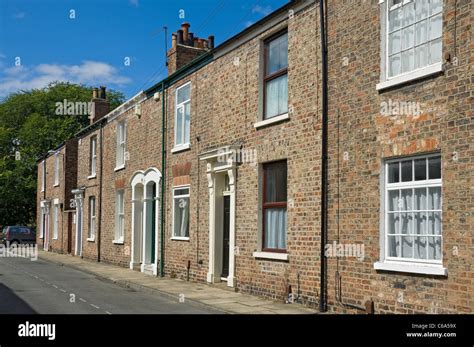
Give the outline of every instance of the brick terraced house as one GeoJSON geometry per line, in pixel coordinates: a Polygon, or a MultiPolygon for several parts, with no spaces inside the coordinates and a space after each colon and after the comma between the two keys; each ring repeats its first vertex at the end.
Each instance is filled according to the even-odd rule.
{"type": "MultiPolygon", "coordinates": [[[[93,93],[94,111],[90,126],[77,133],[77,169],[70,171],[76,184],[67,188],[76,209],[65,249],[56,247],[50,232],[41,233],[52,250],[114,264],[153,275],[189,279],[283,301],[297,302],[333,312],[424,313],[472,312],[474,241],[472,234],[474,196],[471,185],[473,153],[472,52],[472,4],[468,1],[416,0],[328,1],[323,24],[318,0],[292,1],[215,48],[213,35],[204,40],[194,36],[187,22],[172,36],[172,47],[168,53],[168,77],[109,113],[104,87],[93,93]]],[[[51,156],[38,166],[38,225],[49,225],[56,214],[46,207],[53,195],[42,193],[44,164],[48,183],[53,172],[51,156]]]]}
{"type": "Polygon", "coordinates": [[[72,189],[76,188],[77,155],[77,141],[74,137],[73,139],[68,140],[57,148],[50,151],[38,161],[38,168],[37,213],[37,244],[45,250],[50,250],[56,252],[65,254],[70,253],[74,246],[71,242],[73,237],[74,210],[72,189]]]}

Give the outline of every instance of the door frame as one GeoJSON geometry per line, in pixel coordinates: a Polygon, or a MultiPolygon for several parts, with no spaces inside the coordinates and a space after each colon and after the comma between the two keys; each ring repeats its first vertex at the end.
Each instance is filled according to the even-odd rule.
{"type": "Polygon", "coordinates": [[[225,174],[229,176],[229,188],[227,193],[230,198],[229,237],[229,273],[227,279],[227,286],[232,287],[236,287],[235,266],[235,255],[236,251],[235,242],[235,216],[236,194],[236,177],[238,153],[241,147],[240,145],[233,145],[231,146],[226,146],[201,154],[199,159],[206,162],[206,173],[208,182],[209,200],[209,264],[207,278],[207,283],[216,283],[221,282],[222,260],[222,229],[223,213],[223,204],[219,205],[219,201],[224,201],[222,200],[224,186],[225,174]]]}
{"type": "Polygon", "coordinates": [[[75,244],[75,248],[74,255],[82,257],[83,239],[83,210],[84,194],[85,188],[79,188],[71,191],[74,195],[74,199],[76,208],[76,229],[75,244]]]}
{"type": "Polygon", "coordinates": [[[49,249],[49,219],[50,205],[51,201],[49,200],[44,200],[40,202],[41,214],[41,228],[42,228],[41,232],[43,236],[43,249],[46,251],[50,250],[49,249]]]}
{"type": "Polygon", "coordinates": [[[158,250],[159,244],[158,244],[160,229],[160,204],[161,172],[156,168],[152,167],[144,171],[139,170],[134,173],[130,180],[130,185],[132,189],[132,214],[131,223],[132,237],[131,235],[130,269],[132,269],[141,262],[140,272],[145,272],[148,265],[152,265],[152,274],[158,276],[158,250]],[[150,220],[154,225],[154,244],[150,245],[154,248],[154,261],[149,263],[145,262],[151,257],[149,244],[153,242],[153,235],[147,233],[147,226],[150,225],[147,214],[149,204],[154,204],[155,212],[154,220],[150,220]],[[155,194],[151,198],[148,191],[151,186],[149,183],[155,183],[155,194]],[[142,189],[140,196],[137,195],[137,186],[140,185],[142,189]],[[140,247],[140,255],[137,262],[137,247],[140,247]],[[136,215],[138,211],[141,211],[141,216],[136,215]],[[141,230],[135,230],[138,226],[141,230]],[[140,222],[136,218],[141,218],[140,222]]]}

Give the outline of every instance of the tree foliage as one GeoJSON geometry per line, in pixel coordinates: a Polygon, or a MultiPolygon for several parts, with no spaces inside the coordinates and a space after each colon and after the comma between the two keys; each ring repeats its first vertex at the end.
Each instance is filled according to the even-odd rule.
{"type": "MultiPolygon", "coordinates": [[[[36,209],[37,173],[37,159],[49,151],[57,147],[81,129],[89,124],[88,115],[66,115],[56,114],[57,103],[66,100],[70,102],[90,102],[92,94],[92,87],[62,82],[55,82],[42,89],[36,89],[11,94],[0,103],[0,226],[21,224],[26,225],[34,225],[36,209]],[[20,158],[17,157],[16,152],[19,152],[20,158]]],[[[115,91],[108,91],[107,98],[111,105],[111,110],[119,106],[125,99],[122,93],[115,91]]]]}

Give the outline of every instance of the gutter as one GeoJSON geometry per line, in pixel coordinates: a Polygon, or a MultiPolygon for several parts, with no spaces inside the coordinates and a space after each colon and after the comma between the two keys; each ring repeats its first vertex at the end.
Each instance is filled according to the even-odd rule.
{"type": "Polygon", "coordinates": [[[327,240],[327,207],[328,193],[327,189],[328,173],[328,92],[328,77],[327,54],[327,44],[325,23],[324,0],[319,0],[320,18],[320,29],[322,65],[322,137],[321,170],[322,174],[321,179],[321,211],[320,224],[321,228],[320,233],[321,237],[320,238],[320,297],[319,308],[320,312],[327,312],[327,267],[325,255],[325,247],[327,240]]]}

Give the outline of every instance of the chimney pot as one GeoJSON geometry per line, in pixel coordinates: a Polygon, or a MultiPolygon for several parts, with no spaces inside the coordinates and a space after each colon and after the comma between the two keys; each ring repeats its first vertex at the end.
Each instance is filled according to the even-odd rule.
{"type": "Polygon", "coordinates": [[[194,47],[194,34],[190,32],[188,34],[188,45],[192,47],[193,45],[194,47]]]}
{"type": "Polygon", "coordinates": [[[172,35],[172,48],[176,48],[177,35],[174,33],[172,35]]]}
{"type": "Polygon", "coordinates": [[[99,95],[101,99],[106,99],[106,87],[104,86],[100,86],[100,95],[99,95]]]}
{"type": "Polygon", "coordinates": [[[98,88],[93,88],[93,94],[92,98],[94,99],[98,98],[98,88]]]}
{"type": "Polygon", "coordinates": [[[198,48],[203,48],[204,46],[204,39],[200,38],[199,37],[198,44],[198,48]]]}
{"type": "Polygon", "coordinates": [[[183,42],[183,30],[179,29],[177,32],[177,44],[181,44],[182,46],[183,42]]]}
{"type": "Polygon", "coordinates": [[[181,28],[183,32],[183,36],[184,44],[188,45],[189,43],[189,30],[190,24],[186,22],[182,24],[181,28]]]}
{"type": "Polygon", "coordinates": [[[209,49],[214,49],[214,36],[212,35],[208,37],[208,45],[209,49]]]}

